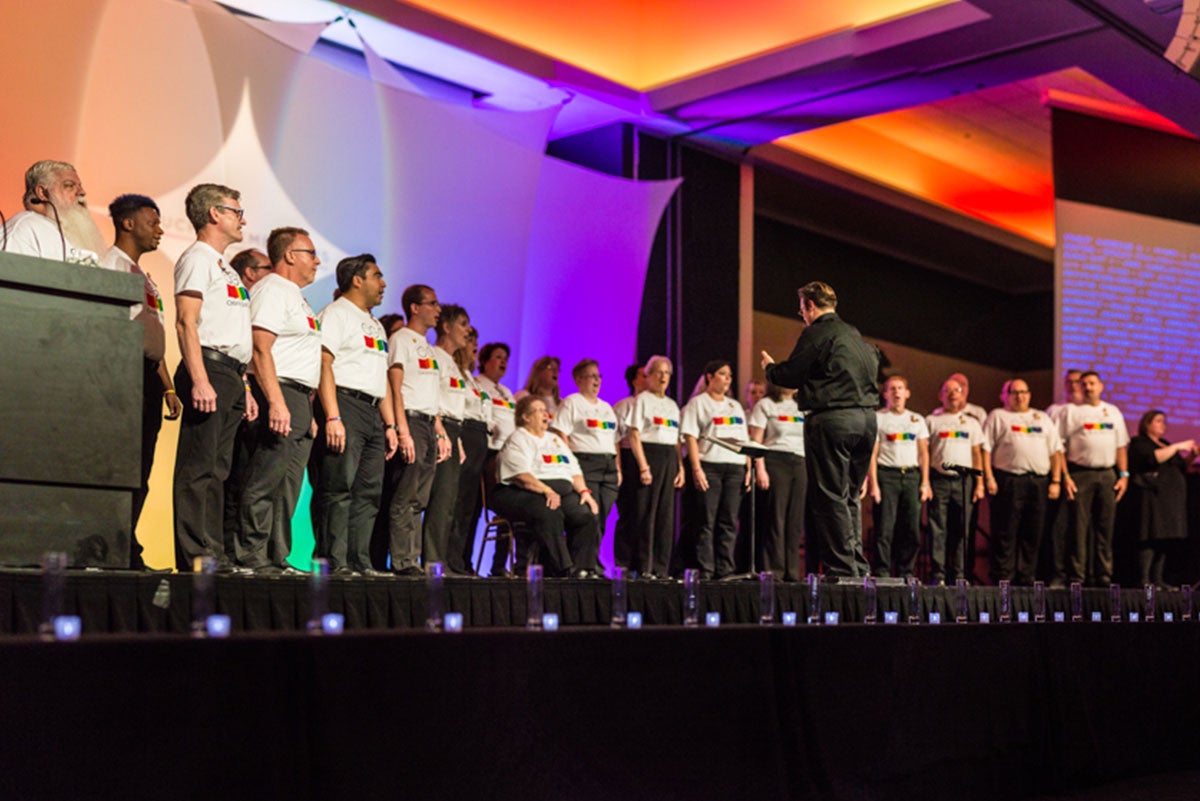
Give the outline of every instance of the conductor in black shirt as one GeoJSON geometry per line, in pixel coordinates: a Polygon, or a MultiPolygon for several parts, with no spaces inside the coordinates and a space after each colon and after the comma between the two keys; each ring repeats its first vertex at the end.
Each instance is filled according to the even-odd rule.
{"type": "Polygon", "coordinates": [[[837,303],[835,291],[823,282],[812,282],[799,289],[800,315],[807,325],[788,360],[777,364],[767,352],[762,352],[762,363],[768,381],[779,386],[797,389],[796,401],[801,409],[806,411],[804,431],[810,485],[808,503],[810,521],[820,542],[822,559],[827,576],[856,578],[867,575],[868,567],[862,553],[860,498],[876,436],[876,410],[881,403],[876,381],[879,364],[879,351],[863,339],[859,331],[839,318],[835,311],[837,303]]]}

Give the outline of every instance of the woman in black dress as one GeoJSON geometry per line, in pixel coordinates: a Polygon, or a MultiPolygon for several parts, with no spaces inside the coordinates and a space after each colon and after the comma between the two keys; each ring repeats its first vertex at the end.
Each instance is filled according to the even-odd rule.
{"type": "Polygon", "coordinates": [[[1153,409],[1143,414],[1139,424],[1139,435],[1131,440],[1128,451],[1132,496],[1137,513],[1140,579],[1142,584],[1162,586],[1166,556],[1172,545],[1186,537],[1186,472],[1197,451],[1194,440],[1171,443],[1165,439],[1166,420],[1164,411],[1153,409]]]}

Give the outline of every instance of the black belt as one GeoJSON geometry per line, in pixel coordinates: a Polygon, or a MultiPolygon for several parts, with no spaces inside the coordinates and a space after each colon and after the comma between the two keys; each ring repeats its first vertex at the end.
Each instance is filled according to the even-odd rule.
{"type": "Polygon", "coordinates": [[[277,378],[278,384],[282,387],[286,387],[300,391],[310,395],[314,393],[315,389],[292,379],[282,378],[277,378]]]}
{"type": "Polygon", "coordinates": [[[246,371],[247,365],[241,362],[234,357],[212,348],[202,346],[202,357],[210,360],[230,367],[236,370],[240,375],[244,375],[246,371]]]}
{"type": "Polygon", "coordinates": [[[343,394],[350,397],[369,404],[373,407],[377,407],[381,403],[383,399],[374,396],[368,393],[352,389],[341,387],[336,388],[337,393],[343,394]]]}
{"type": "Polygon", "coordinates": [[[405,412],[406,416],[413,417],[424,420],[432,421],[436,420],[436,416],[424,412],[406,409],[405,412]]]}
{"type": "Polygon", "coordinates": [[[898,473],[902,475],[911,472],[919,471],[919,466],[897,467],[892,466],[878,465],[877,469],[881,471],[888,471],[898,473]]]}
{"type": "Polygon", "coordinates": [[[1101,467],[1092,467],[1080,465],[1076,463],[1070,462],[1068,464],[1068,472],[1072,473],[1083,472],[1110,472],[1114,470],[1114,466],[1113,465],[1101,467]]]}

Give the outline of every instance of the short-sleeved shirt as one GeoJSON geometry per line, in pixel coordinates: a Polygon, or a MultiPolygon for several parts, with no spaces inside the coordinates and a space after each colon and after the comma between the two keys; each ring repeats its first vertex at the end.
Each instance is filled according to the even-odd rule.
{"type": "Polygon", "coordinates": [[[929,415],[926,419],[930,441],[930,459],[932,469],[942,474],[951,475],[942,468],[946,464],[973,468],[973,448],[983,444],[983,430],[979,422],[965,410],[958,413],[941,412],[929,415]]]}
{"type": "Polygon", "coordinates": [[[553,422],[553,427],[568,437],[575,453],[615,454],[618,429],[617,415],[611,405],[599,398],[594,404],[578,392],[564,399],[553,422]]]}
{"type": "Polygon", "coordinates": [[[750,413],[749,426],[763,430],[763,445],[770,450],[804,456],[804,415],[793,398],[777,401],[765,396],[757,402],[750,413]]]}
{"type": "Polygon", "coordinates": [[[515,428],[515,404],[513,395],[508,388],[483,375],[479,375],[476,380],[484,396],[484,403],[490,406],[489,450],[500,450],[515,428]]]}
{"type": "Polygon", "coordinates": [[[628,419],[628,429],[637,430],[641,442],[646,444],[677,445],[680,440],[680,410],[674,400],[665,395],[661,398],[647,389],[638,395],[628,419]]]}
{"type": "Polygon", "coordinates": [[[482,422],[486,424],[490,423],[491,417],[491,407],[475,376],[469,373],[462,374],[467,386],[467,390],[464,408],[464,420],[472,420],[482,422]]]}
{"type": "Polygon", "coordinates": [[[886,409],[876,411],[877,425],[877,440],[879,447],[877,464],[882,467],[911,468],[918,466],[918,441],[929,439],[929,431],[923,417],[909,409],[897,414],[886,409]]]}
{"type": "Polygon", "coordinates": [[[187,248],[177,261],[174,269],[175,289],[177,295],[192,292],[200,295],[202,302],[198,322],[198,335],[201,346],[219,351],[244,364],[249,363],[252,353],[251,315],[249,294],[235,270],[226,263],[222,255],[206,243],[198,241],[187,248]]]}
{"type": "Polygon", "coordinates": [[[692,398],[683,409],[680,431],[683,436],[696,437],[701,461],[716,464],[745,464],[745,456],[709,441],[707,437],[744,442],[749,438],[744,410],[739,402],[727,397],[717,400],[706,392],[692,398]]]}
{"type": "Polygon", "coordinates": [[[101,267],[115,271],[141,275],[144,280],[144,298],[142,302],[134,304],[130,310],[130,320],[141,322],[144,333],[143,342],[145,358],[157,363],[164,358],[166,345],[165,338],[164,309],[161,295],[157,286],[149,274],[141,269],[123,250],[114,246],[105,254],[100,263],[101,267]]]}
{"type": "Polygon", "coordinates": [[[7,252],[41,258],[49,260],[92,266],[101,265],[101,258],[97,253],[77,246],[67,239],[53,220],[37,212],[27,210],[15,214],[7,224],[7,252]]]}
{"type": "Polygon", "coordinates": [[[321,367],[321,337],[320,324],[297,284],[281,275],[270,273],[253,285],[250,292],[251,326],[268,331],[276,335],[271,351],[277,377],[294,381],[315,389],[319,383],[321,367]]]}
{"type": "Polygon", "coordinates": [[[613,407],[614,413],[617,419],[617,435],[619,442],[619,447],[626,449],[631,448],[628,437],[629,425],[629,418],[633,410],[636,399],[636,395],[631,395],[617,402],[613,407]]]}
{"type": "Polygon", "coordinates": [[[332,368],[335,386],[365,393],[379,399],[385,398],[387,388],[388,346],[382,324],[367,311],[362,309],[346,298],[342,297],[325,306],[318,315],[322,348],[333,356],[332,368]]]}
{"type": "Polygon", "coordinates": [[[1001,407],[990,411],[985,423],[983,449],[991,454],[992,465],[996,469],[1015,474],[1048,475],[1051,469],[1051,461],[1054,455],[1062,450],[1062,441],[1050,417],[1040,410],[1032,409],[1022,412],[1013,412],[1001,407]]]}
{"type": "Polygon", "coordinates": [[[549,432],[537,437],[526,428],[517,428],[507,440],[499,456],[499,479],[501,483],[510,484],[515,476],[524,473],[531,474],[540,481],[561,480],[571,481],[573,476],[582,474],[578,464],[567,445],[557,436],[549,432]]]}
{"type": "Polygon", "coordinates": [[[464,417],[468,386],[457,364],[450,353],[435,344],[434,357],[438,364],[439,378],[439,408],[441,416],[460,422],[464,417]]]}
{"type": "Polygon", "coordinates": [[[432,346],[424,336],[407,327],[403,327],[394,333],[389,341],[389,366],[398,365],[403,368],[402,399],[406,412],[417,412],[433,416],[439,413],[440,380],[439,363],[432,346]]]}
{"type": "Polygon", "coordinates": [[[1095,468],[1115,467],[1118,448],[1128,447],[1130,439],[1124,418],[1119,408],[1112,404],[1101,401],[1096,405],[1083,404],[1066,406],[1059,419],[1059,433],[1064,443],[1067,461],[1072,464],[1095,468]]]}

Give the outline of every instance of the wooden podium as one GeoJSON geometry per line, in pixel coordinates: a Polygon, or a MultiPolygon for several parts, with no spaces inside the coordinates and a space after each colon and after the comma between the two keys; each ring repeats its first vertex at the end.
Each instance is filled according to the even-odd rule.
{"type": "Polygon", "coordinates": [[[0,566],[36,565],[45,551],[64,551],[71,566],[128,567],[130,557],[132,494],[140,482],[143,336],[141,324],[130,320],[129,307],[143,298],[143,282],[139,276],[97,268],[0,253],[0,438],[0,566]]]}

